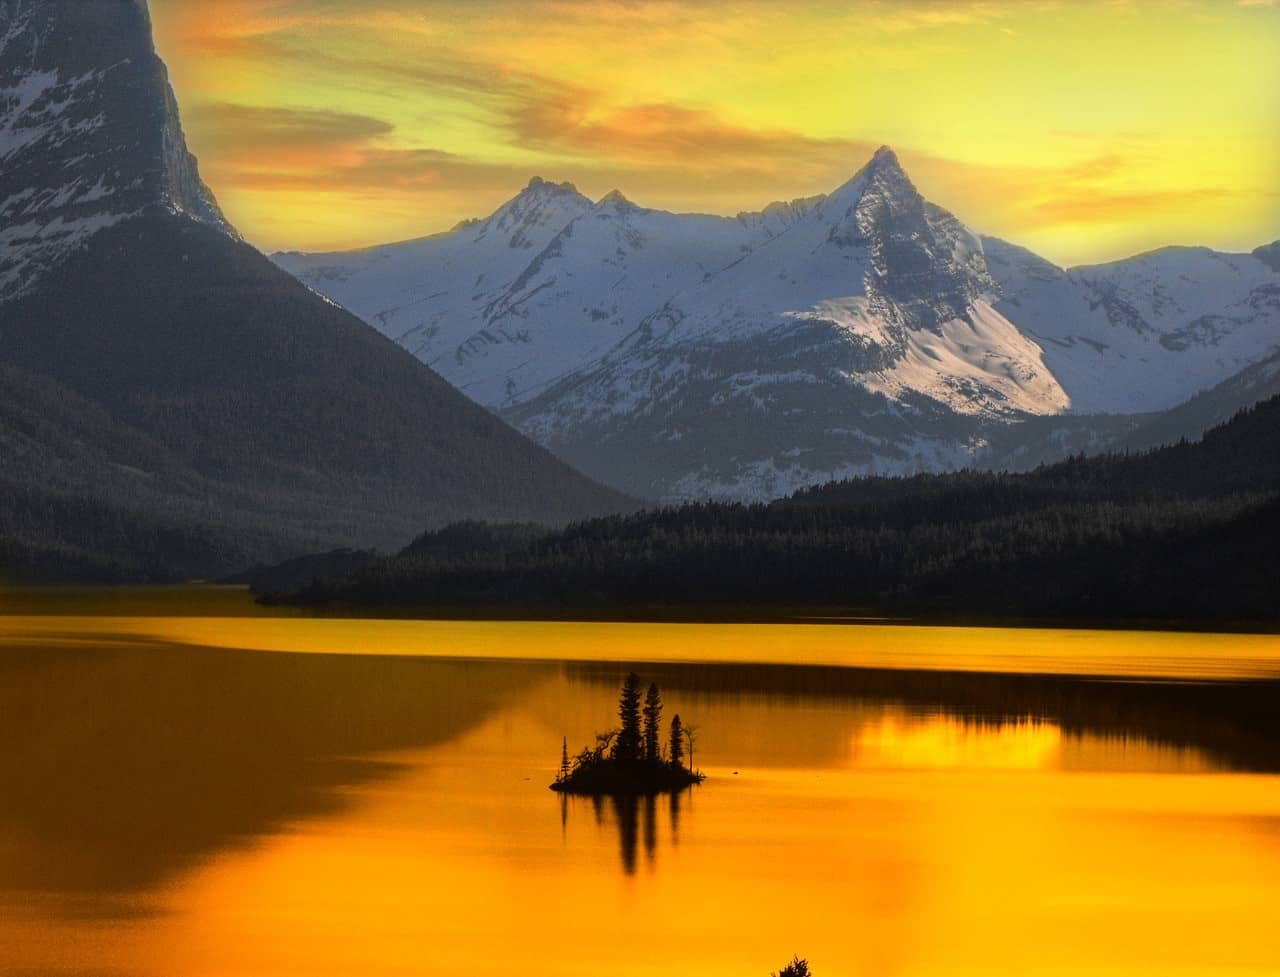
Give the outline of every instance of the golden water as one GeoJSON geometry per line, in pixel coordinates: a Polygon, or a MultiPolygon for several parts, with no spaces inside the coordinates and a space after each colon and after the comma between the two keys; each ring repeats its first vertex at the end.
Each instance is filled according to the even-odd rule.
{"type": "Polygon", "coordinates": [[[78,604],[0,617],[0,974],[142,977],[293,977],[297,975],[766,975],[800,952],[821,977],[904,975],[1255,975],[1280,973],[1280,779],[1193,724],[1176,736],[1019,710],[1015,698],[996,715],[965,708],[963,687],[937,697],[875,695],[751,663],[778,660],[980,668],[1254,676],[1275,671],[1275,638],[885,628],[567,625],[365,622],[227,616],[226,608],[194,618],[78,604]],[[708,661],[713,664],[651,666],[673,711],[699,726],[696,761],[710,779],[678,800],[598,805],[547,791],[564,735],[576,747],[611,722],[620,660],[708,661]]]}

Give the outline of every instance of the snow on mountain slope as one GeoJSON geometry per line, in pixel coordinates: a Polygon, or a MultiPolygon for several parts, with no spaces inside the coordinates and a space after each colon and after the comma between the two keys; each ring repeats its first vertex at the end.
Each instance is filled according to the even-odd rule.
{"type": "Polygon", "coordinates": [[[1069,392],[1074,413],[1153,411],[1172,407],[1280,349],[1280,274],[1258,254],[1227,254],[1203,248],[1166,248],[1113,263],[1063,270],[1027,251],[994,238],[983,239],[988,266],[1000,285],[1001,297],[995,308],[1043,346],[1045,362],[1069,392]]]}
{"type": "Polygon", "coordinates": [[[746,251],[759,230],[736,220],[702,215],[677,215],[637,207],[615,190],[585,214],[571,221],[497,300],[484,307],[484,326],[468,337],[457,352],[459,385],[483,403],[506,406],[525,401],[555,382],[599,360],[629,334],[641,320],[668,297],[712,275],[746,251]]]}
{"type": "Polygon", "coordinates": [[[1231,256],[1200,249],[1171,249],[1108,265],[1064,271],[1015,246],[978,235],[918,194],[893,152],[885,148],[837,191],[726,218],[669,213],[637,207],[615,192],[594,205],[571,186],[536,181],[494,215],[437,237],[344,255],[277,255],[275,261],[405,346],[473,398],[598,478],[646,497],[695,497],[706,492],[761,498],[837,475],[947,468],[966,463],[993,440],[1009,443],[1009,423],[1030,417],[1095,411],[1152,412],[1180,402],[1275,351],[1280,340],[1277,248],[1231,256]]]}
{"type": "Polygon", "coordinates": [[[281,267],[355,313],[426,362],[478,402],[495,408],[523,402],[562,378],[592,366],[670,296],[737,259],[755,244],[785,230],[823,199],[796,200],[732,218],[669,213],[638,207],[616,190],[594,204],[569,184],[550,184],[536,177],[522,193],[483,221],[466,223],[443,235],[355,252],[328,254],[281,253],[272,257],[281,267]]]}
{"type": "MultiPolygon", "coordinates": [[[[284,253],[272,256],[278,265],[318,291],[352,311],[472,395],[463,370],[463,346],[487,325],[486,311],[571,221],[591,211],[593,204],[570,184],[553,184],[535,177],[524,191],[483,220],[465,222],[446,234],[361,251],[329,254],[284,253]]],[[[502,378],[493,381],[501,390],[502,378]]]]}
{"type": "Polygon", "coordinates": [[[1278,273],[1280,273],[1280,241],[1276,241],[1268,245],[1262,246],[1253,251],[1252,255],[1259,260],[1278,273]]]}
{"type": "Polygon", "coordinates": [[[909,392],[927,395],[962,413],[999,415],[1011,412],[1053,413],[1068,406],[1064,393],[1041,363],[1040,350],[989,305],[996,287],[985,269],[980,241],[949,214],[923,201],[891,151],[885,148],[860,173],[792,226],[701,285],[673,298],[647,327],[647,345],[698,342],[723,343],[800,324],[828,329],[858,355],[844,372],[871,390],[896,398],[909,392]]]}
{"type": "Polygon", "coordinates": [[[92,3],[43,0],[5,0],[0,3],[0,301],[9,300],[29,289],[41,276],[98,231],[125,218],[155,211],[182,212],[233,233],[199,176],[196,161],[187,150],[165,67],[154,51],[146,3],[141,0],[96,0],[92,3]]]}
{"type": "Polygon", "coordinates": [[[1056,413],[1068,407],[1068,397],[1042,363],[1040,350],[991,306],[996,286],[987,272],[979,240],[950,215],[922,200],[891,151],[883,148],[856,177],[731,265],[674,295],[594,369],[578,373],[504,414],[522,430],[600,476],[664,498],[712,493],[754,497],[787,491],[822,478],[868,471],[905,471],[958,464],[982,442],[982,428],[1028,413],[1056,413]]]}

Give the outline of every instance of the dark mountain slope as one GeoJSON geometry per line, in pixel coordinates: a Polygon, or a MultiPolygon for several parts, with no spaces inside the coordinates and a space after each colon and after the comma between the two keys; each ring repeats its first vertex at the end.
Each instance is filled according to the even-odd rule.
{"type": "Polygon", "coordinates": [[[240,240],[221,213],[188,148],[164,63],[155,50],[146,0],[0,0],[0,509],[0,575],[155,577],[225,574],[254,563],[337,546],[400,546],[422,528],[460,518],[527,519],[551,524],[628,507],[628,500],[587,480],[471,403],[405,352],[281,271],[240,240]]]}
{"type": "MultiPolygon", "coordinates": [[[[74,411],[86,434],[59,448],[55,430],[27,435],[45,448],[40,457],[60,455],[69,487],[89,491],[102,462],[137,469],[175,498],[195,498],[234,524],[255,513],[270,515],[282,537],[336,545],[401,545],[426,523],[471,517],[559,522],[627,507],[627,499],[589,482],[453,390],[438,376],[345,312],[311,292],[249,247],[208,226],[175,215],[129,219],[95,235],[86,246],[44,277],[35,291],[0,307],[0,329],[9,370],[56,384],[80,398],[74,411]]],[[[23,481],[38,487],[49,472],[30,462],[23,481]]],[[[238,569],[219,560],[207,572],[238,569]]]]}

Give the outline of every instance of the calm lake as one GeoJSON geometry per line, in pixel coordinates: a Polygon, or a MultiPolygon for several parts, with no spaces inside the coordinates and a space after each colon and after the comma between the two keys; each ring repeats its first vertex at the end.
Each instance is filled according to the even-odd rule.
{"type": "Polygon", "coordinates": [[[1270,637],[801,624],[736,626],[364,621],[264,616],[239,591],[211,590],[0,595],[0,974],[112,977],[380,977],[458,973],[496,977],[765,976],[799,952],[821,977],[1280,974],[1280,746],[1275,735],[1280,639],[1270,637]],[[695,761],[709,780],[675,800],[619,802],[564,798],[548,790],[566,736],[572,751],[614,723],[617,687],[629,665],[662,687],[667,711],[698,727],[695,761]]]}

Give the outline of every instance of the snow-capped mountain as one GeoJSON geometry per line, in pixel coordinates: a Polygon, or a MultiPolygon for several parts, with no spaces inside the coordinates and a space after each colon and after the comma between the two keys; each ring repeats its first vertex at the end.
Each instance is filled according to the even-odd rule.
{"type": "MultiPolygon", "coordinates": [[[[4,351],[0,361],[0,497],[15,504],[0,506],[0,558],[49,574],[206,576],[338,545],[398,547],[428,526],[463,518],[556,523],[629,508],[633,501],[584,477],[471,401],[401,348],[281,270],[230,231],[186,148],[174,98],[155,50],[144,0],[0,0],[0,330],[4,351]]],[[[568,212],[549,217],[547,229],[518,214],[508,214],[503,249],[540,234],[534,253],[564,226],[568,212]]]]}
{"type": "Polygon", "coordinates": [[[1021,248],[993,238],[982,239],[988,267],[1001,288],[996,308],[1043,347],[1045,362],[1069,392],[1074,413],[1133,413],[1170,408],[1280,349],[1280,261],[1268,264],[1266,248],[1250,254],[1227,254],[1204,248],[1166,248],[1113,263],[1063,270],[1021,248]]]}
{"type": "Polygon", "coordinates": [[[668,297],[708,277],[796,221],[815,204],[805,199],[734,218],[669,213],[638,207],[615,190],[594,204],[569,184],[552,184],[535,177],[526,189],[484,220],[467,222],[446,234],[352,253],[324,254],[285,253],[273,256],[278,265],[357,314],[418,356],[479,402],[496,409],[520,404],[604,356],[668,297]]]}
{"type": "Polygon", "coordinates": [[[405,345],[471,396],[587,472],[646,497],[768,497],[832,477],[956,467],[976,458],[993,439],[1008,448],[1010,422],[1030,417],[1102,411],[1138,413],[1162,410],[1224,380],[1280,348],[1280,247],[1234,256],[1201,249],[1171,249],[1117,263],[1066,271],[1002,241],[980,236],[919,194],[892,151],[883,147],[863,169],[836,191],[729,218],[667,213],[636,207],[615,191],[594,205],[571,187],[536,182],[491,217],[433,238],[348,254],[275,256],[278,263],[405,345]],[[511,213],[527,214],[536,234],[508,221],[511,213]]]}
{"type": "Polygon", "coordinates": [[[165,66],[154,51],[146,0],[102,0],[52,3],[41,0],[0,0],[0,302],[26,291],[47,271],[98,231],[133,216],[159,211],[185,214],[232,232],[197,170],[196,160],[187,150],[165,66]]]}
{"type": "Polygon", "coordinates": [[[1027,413],[1055,413],[1068,407],[1068,397],[1042,362],[1039,348],[993,309],[995,286],[986,269],[979,240],[948,213],[922,200],[891,151],[883,148],[853,179],[731,264],[671,297],[601,362],[505,412],[517,425],[554,450],[605,477],[671,498],[717,495],[768,498],[835,475],[955,466],[981,445],[983,426],[1027,413]]]}
{"type": "Polygon", "coordinates": [[[482,403],[491,404],[509,382],[505,371],[479,369],[484,360],[473,351],[500,333],[489,333],[490,310],[497,307],[511,286],[569,224],[592,211],[593,203],[570,184],[552,184],[535,177],[524,191],[483,220],[467,221],[445,234],[347,254],[277,254],[273,260],[306,283],[357,314],[426,363],[449,376],[451,382],[482,403]]]}

